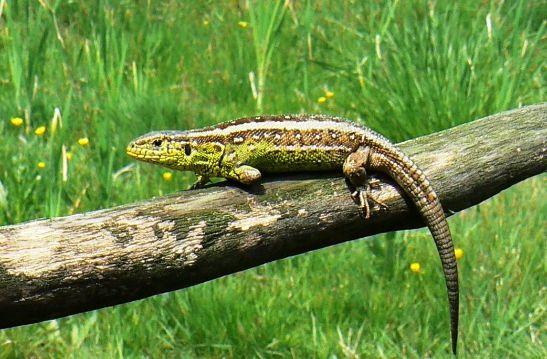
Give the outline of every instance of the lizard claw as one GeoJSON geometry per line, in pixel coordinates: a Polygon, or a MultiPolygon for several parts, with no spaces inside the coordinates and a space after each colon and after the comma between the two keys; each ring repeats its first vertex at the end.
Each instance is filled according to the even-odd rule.
{"type": "Polygon", "coordinates": [[[380,189],[380,187],[381,181],[376,178],[369,178],[367,181],[367,185],[369,189],[380,189]]]}
{"type": "Polygon", "coordinates": [[[381,201],[371,194],[371,188],[378,189],[380,184],[380,182],[376,179],[373,183],[367,182],[366,186],[360,186],[356,188],[354,192],[350,193],[354,202],[358,204],[362,211],[365,219],[369,219],[371,215],[371,209],[370,202],[386,210],[387,205],[381,201]]]}
{"type": "Polygon", "coordinates": [[[363,187],[361,187],[356,189],[356,191],[352,194],[352,198],[353,196],[355,202],[359,205],[360,209],[361,209],[365,219],[371,218],[370,217],[370,208],[368,200],[368,195],[367,190],[363,187]]]}
{"type": "Polygon", "coordinates": [[[205,185],[211,180],[207,177],[203,176],[198,176],[197,180],[188,188],[191,190],[199,189],[205,187],[205,185]]]}

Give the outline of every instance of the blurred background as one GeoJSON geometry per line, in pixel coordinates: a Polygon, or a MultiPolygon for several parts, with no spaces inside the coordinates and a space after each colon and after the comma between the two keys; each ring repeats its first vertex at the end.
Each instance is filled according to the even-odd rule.
{"type": "MultiPolygon", "coordinates": [[[[149,130],[195,128],[250,115],[288,113],[324,113],[342,116],[366,125],[397,142],[444,129],[501,111],[545,101],[545,18],[547,6],[543,1],[414,0],[410,1],[106,1],[0,0],[0,225],[6,225],[44,217],[55,217],[104,208],[183,190],[193,181],[192,175],[132,161],[125,154],[126,143],[149,130]]],[[[381,235],[283,260],[195,287],[120,306],[0,332],[0,358],[35,357],[341,357],[450,357],[446,295],[436,251],[427,229],[381,235]]],[[[545,175],[524,182],[475,207],[449,218],[461,270],[461,357],[546,357],[545,228],[545,175]]]]}

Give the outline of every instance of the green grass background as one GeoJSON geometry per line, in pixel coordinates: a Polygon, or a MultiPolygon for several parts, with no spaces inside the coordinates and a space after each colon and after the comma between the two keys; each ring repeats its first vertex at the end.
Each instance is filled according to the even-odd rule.
{"type": "MultiPolygon", "coordinates": [[[[44,217],[53,217],[108,207],[181,190],[193,180],[193,174],[175,173],[171,181],[163,180],[164,169],[131,161],[123,151],[129,140],[150,130],[194,128],[257,113],[331,113],[357,120],[398,141],[433,132],[497,112],[545,100],[545,1],[301,1],[275,2],[217,1],[0,1],[0,201],[0,223],[4,225],[44,217]],[[66,181],[62,177],[62,146],[71,154],[66,181]],[[21,127],[11,125],[12,116],[25,119],[21,127]],[[47,126],[45,136],[33,133],[38,126],[47,126]],[[82,137],[90,138],[88,147],[77,144],[82,137]],[[328,90],[335,95],[321,104],[328,90]]],[[[450,357],[446,295],[437,256],[427,230],[387,234],[287,259],[191,288],[124,305],[0,332],[0,358],[35,357],[326,357],[450,357]],[[410,262],[420,262],[423,271],[418,275],[408,270],[410,262]]],[[[457,246],[465,251],[461,264],[461,357],[505,358],[546,357],[545,176],[520,184],[488,201],[449,219],[457,246]]]]}

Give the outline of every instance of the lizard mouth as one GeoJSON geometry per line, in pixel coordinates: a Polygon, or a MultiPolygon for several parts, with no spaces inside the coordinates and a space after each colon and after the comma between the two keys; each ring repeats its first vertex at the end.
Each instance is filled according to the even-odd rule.
{"type": "Polygon", "coordinates": [[[155,156],[153,152],[153,151],[143,148],[137,145],[133,142],[127,146],[126,150],[126,154],[131,157],[137,159],[143,160],[145,158],[150,159],[154,159],[160,156],[155,156]]]}
{"type": "Polygon", "coordinates": [[[126,154],[133,158],[138,158],[140,153],[143,151],[139,151],[137,146],[136,146],[134,142],[132,142],[127,146],[126,150],[126,154]]]}
{"type": "Polygon", "coordinates": [[[140,145],[132,141],[126,148],[126,154],[130,157],[140,161],[158,164],[167,167],[172,168],[176,168],[176,160],[174,157],[155,149],[140,145]]]}

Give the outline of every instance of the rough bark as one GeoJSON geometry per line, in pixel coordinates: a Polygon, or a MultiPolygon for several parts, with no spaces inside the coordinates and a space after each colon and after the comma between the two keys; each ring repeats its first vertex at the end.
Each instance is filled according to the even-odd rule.
{"type": "MultiPolygon", "coordinates": [[[[202,190],[184,191],[170,196],[104,210],[48,220],[41,220],[0,228],[0,328],[26,324],[126,302],[193,285],[281,258],[378,233],[423,226],[413,206],[401,196],[402,192],[386,176],[378,175],[381,185],[375,195],[387,205],[387,209],[374,209],[370,220],[364,220],[351,199],[341,174],[307,174],[271,178],[252,188],[244,188],[223,182],[202,190]]],[[[428,174],[448,215],[481,202],[515,183],[546,170],[547,106],[543,104],[502,113],[437,133],[402,143],[400,147],[428,174]]],[[[459,235],[454,233],[456,244],[459,235]]]]}

